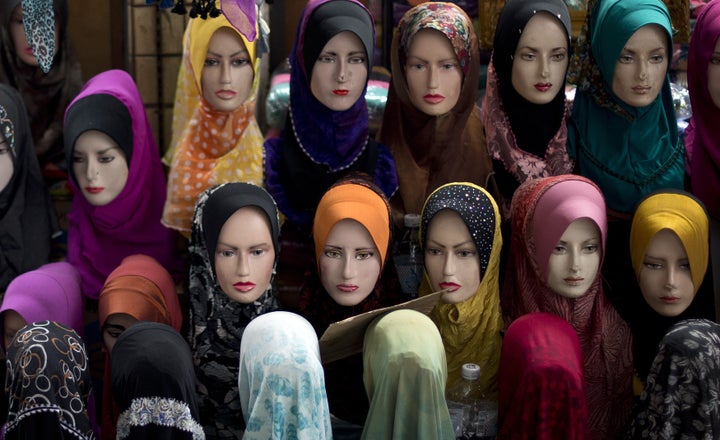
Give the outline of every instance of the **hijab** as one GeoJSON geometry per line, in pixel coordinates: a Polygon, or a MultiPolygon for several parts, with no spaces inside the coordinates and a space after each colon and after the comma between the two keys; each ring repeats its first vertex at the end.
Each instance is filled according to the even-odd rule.
{"type": "Polygon", "coordinates": [[[7,144],[13,165],[13,173],[8,183],[0,192],[0,292],[4,291],[12,279],[23,273],[37,268],[48,261],[50,253],[51,235],[59,230],[57,218],[39,168],[36,156],[26,110],[20,95],[16,90],[5,84],[0,84],[0,126],[1,134],[7,144]]]}
{"type": "Polygon", "coordinates": [[[84,440],[95,439],[88,413],[88,402],[91,395],[92,385],[88,357],[82,340],[74,330],[52,321],[38,321],[25,326],[18,332],[8,349],[5,391],[9,398],[8,421],[5,430],[5,439],[75,439],[84,440]]]}
{"type": "Polygon", "coordinates": [[[668,51],[672,48],[672,27],[668,11],[661,0],[604,0],[595,2],[589,26],[589,35],[584,45],[576,49],[582,60],[573,107],[567,151],[576,162],[576,171],[594,181],[602,190],[610,210],[629,214],[643,196],[659,188],[682,188],[684,179],[683,147],[678,141],[676,117],[667,75],[660,93],[653,103],[644,107],[632,107],[621,101],[611,90],[616,62],[625,44],[640,27],[653,24],[661,28],[666,32],[668,51]]]}
{"type": "Polygon", "coordinates": [[[562,438],[569,440],[586,440],[589,436],[585,384],[582,362],[582,353],[576,332],[568,322],[553,314],[537,312],[521,316],[510,324],[504,337],[499,372],[498,439],[514,439],[517,433],[539,440],[550,440],[562,438]]]}
{"type": "Polygon", "coordinates": [[[565,31],[569,58],[571,27],[569,11],[563,0],[510,0],[503,8],[496,27],[492,58],[488,69],[486,90],[481,115],[489,152],[496,163],[496,180],[502,192],[504,208],[503,216],[507,217],[512,194],[519,184],[529,179],[569,173],[573,170],[573,163],[566,151],[568,105],[566,100],[564,82],[552,101],[546,104],[533,104],[517,93],[512,83],[513,58],[524,29],[528,23],[537,13],[546,12],[556,19],[565,31]],[[504,180],[500,178],[505,174],[510,174],[504,180]]]}
{"type": "Polygon", "coordinates": [[[359,38],[365,48],[367,64],[367,76],[369,80],[374,56],[375,27],[372,15],[364,5],[356,0],[310,0],[303,10],[289,59],[291,70],[290,83],[289,114],[281,138],[269,139],[265,142],[265,185],[277,202],[281,212],[293,223],[306,226],[311,224],[315,207],[326,190],[338,179],[351,172],[368,173],[388,198],[395,192],[398,184],[393,158],[386,146],[377,143],[370,138],[368,110],[365,95],[367,88],[367,79],[361,97],[346,111],[333,111],[323,104],[312,94],[311,81],[314,64],[327,42],[336,35],[345,31],[351,32],[359,38]]]}
{"type": "MultiPolygon", "coordinates": [[[[693,284],[696,295],[702,283],[709,263],[709,220],[703,204],[690,194],[680,191],[666,191],[654,192],[641,201],[634,214],[631,227],[629,248],[633,268],[636,276],[639,280],[647,247],[656,233],[663,229],[669,229],[678,236],[688,256],[693,284]]],[[[640,379],[645,379],[657,352],[658,343],[672,325],[683,319],[702,317],[701,302],[694,299],[686,311],[675,317],[665,317],[660,315],[649,306],[641,295],[633,295],[633,312],[629,317],[633,333],[633,346],[635,367],[640,379]]]]}
{"type": "Polygon", "coordinates": [[[601,261],[594,281],[583,296],[572,299],[561,296],[547,286],[549,260],[554,248],[569,225],[577,219],[586,218],[594,222],[600,233],[600,248],[604,257],[607,232],[606,209],[602,193],[596,185],[586,178],[574,175],[561,175],[524,182],[516,191],[512,204],[512,231],[508,263],[501,299],[501,305],[507,326],[525,313],[545,312],[557,315],[569,322],[577,332],[582,351],[588,398],[589,426],[594,438],[614,438],[630,413],[632,402],[632,375],[631,332],[604,294],[602,286],[601,261]]]}
{"type": "Polygon", "coordinates": [[[391,67],[393,72],[382,124],[378,138],[391,148],[396,164],[400,187],[398,196],[393,199],[393,213],[420,213],[424,202],[429,194],[440,185],[456,181],[467,181],[495,191],[491,186],[492,165],[483,139],[482,126],[476,102],[478,94],[480,61],[477,37],[471,21],[461,8],[451,3],[425,2],[411,9],[402,17],[394,34],[391,51],[391,67]],[[406,56],[414,36],[423,29],[432,29],[440,32],[450,41],[463,73],[463,80],[458,102],[448,113],[438,116],[427,115],[414,107],[411,102],[409,89],[405,75],[406,56]]]}
{"type": "Polygon", "coordinates": [[[206,437],[198,420],[199,412],[190,350],[186,342],[176,329],[162,323],[150,322],[143,322],[132,326],[120,335],[112,351],[112,389],[113,395],[121,411],[117,425],[117,439],[183,439],[202,440],[206,437]]]}
{"type": "MultiPolygon", "coordinates": [[[[110,273],[100,294],[98,305],[98,321],[102,332],[109,315],[120,313],[127,314],[139,321],[157,322],[172,326],[176,331],[180,331],[182,323],[182,314],[174,283],[169,273],[154,258],[144,255],[137,254],[125,257],[118,267],[110,273]]],[[[120,410],[117,406],[111,387],[112,370],[110,352],[106,350],[103,387],[102,437],[106,439],[115,438],[115,428],[120,410]]]]}
{"type": "Polygon", "coordinates": [[[263,137],[254,114],[260,76],[260,61],[256,55],[257,40],[250,41],[245,35],[235,29],[224,15],[214,17],[190,19],[184,38],[183,64],[176,92],[176,101],[191,98],[190,103],[195,105],[191,118],[180,129],[177,146],[171,145],[173,149],[171,167],[168,177],[167,198],[163,213],[163,225],[186,233],[190,231],[193,212],[198,194],[212,185],[225,182],[242,181],[258,184],[262,184],[262,147],[263,137]],[[238,35],[247,50],[254,74],[251,91],[245,102],[237,109],[231,112],[216,110],[203,98],[201,80],[210,41],[217,30],[225,28],[230,29],[238,35]],[[187,81],[182,81],[183,75],[188,75],[187,81]]]}
{"type": "MultiPolygon", "coordinates": [[[[27,272],[15,278],[7,288],[0,307],[0,314],[8,310],[14,310],[28,323],[46,320],[53,321],[65,327],[73,329],[78,335],[84,335],[84,298],[82,294],[79,272],[68,262],[55,262],[46,264],[32,271],[27,272]]],[[[4,336],[4,329],[0,319],[0,341],[4,336]]]]}
{"type": "MultiPolygon", "coordinates": [[[[52,14],[46,11],[46,22],[23,21],[35,33],[42,29],[53,33],[44,40],[37,40],[32,45],[34,52],[40,54],[48,52],[49,47],[42,47],[49,41],[54,41],[55,30],[58,34],[59,47],[55,47],[51,69],[47,72],[43,72],[41,67],[27,65],[21,61],[16,53],[9,29],[12,11],[21,4],[21,0],[4,0],[1,7],[2,23],[0,30],[0,38],[2,45],[0,52],[0,83],[7,84],[19,91],[27,109],[34,142],[34,147],[41,169],[48,162],[63,164],[65,158],[63,151],[63,115],[68,104],[79,92],[82,86],[81,66],[69,38],[67,30],[68,10],[67,0],[52,0],[52,14]],[[53,21],[58,28],[51,30],[46,24],[53,21]]],[[[36,2],[23,1],[23,6],[36,2]]]]}
{"type": "Polygon", "coordinates": [[[90,298],[97,299],[105,279],[127,255],[141,253],[151,256],[174,274],[180,273],[179,260],[174,251],[175,239],[173,233],[161,225],[160,219],[165,197],[165,177],[158,151],[139,91],[130,75],[121,70],[110,70],[97,75],[90,80],[68,108],[65,121],[65,153],[68,158],[72,158],[75,143],[78,137],[87,130],[99,130],[111,137],[118,143],[126,154],[128,169],[127,181],[121,193],[111,202],[103,206],[92,206],[83,195],[71,170],[70,184],[75,194],[68,218],[69,223],[67,260],[75,266],[81,274],[84,294],[90,298]]]}
{"type": "Polygon", "coordinates": [[[686,132],[685,144],[688,151],[689,191],[696,195],[706,206],[711,217],[720,220],[720,195],[717,191],[720,186],[720,129],[717,123],[720,117],[720,110],[713,102],[708,87],[708,69],[717,41],[720,36],[720,4],[716,1],[705,5],[695,23],[688,51],[688,86],[692,110],[692,117],[686,132]]]}
{"type": "MultiPolygon", "coordinates": [[[[466,363],[475,363],[479,365],[481,373],[480,382],[484,390],[494,397],[497,391],[497,373],[502,342],[501,333],[503,323],[500,307],[499,276],[500,252],[502,245],[499,210],[495,202],[486,190],[469,182],[445,184],[431,194],[423,207],[421,225],[420,237],[423,248],[427,248],[427,234],[432,220],[437,213],[446,210],[450,210],[458,214],[469,231],[478,253],[480,268],[480,282],[477,290],[469,299],[457,304],[450,304],[439,301],[432,310],[430,316],[440,330],[448,364],[448,384],[453,385],[461,376],[462,365],[466,363]]],[[[428,287],[431,284],[426,270],[425,275],[428,287]]]]}
{"type": "Polygon", "coordinates": [[[249,206],[257,207],[264,212],[270,224],[276,263],[279,253],[279,221],[277,208],[271,196],[263,189],[253,184],[236,182],[213,186],[199,195],[193,218],[193,227],[189,245],[190,261],[189,287],[190,301],[189,339],[196,371],[200,403],[201,421],[208,436],[224,435],[237,436],[243,423],[237,386],[238,368],[238,352],[245,327],[254,317],[278,309],[279,305],[273,293],[272,282],[268,290],[252,303],[244,304],[233,301],[222,291],[218,283],[214,268],[215,247],[223,225],[239,209],[249,206]]]}

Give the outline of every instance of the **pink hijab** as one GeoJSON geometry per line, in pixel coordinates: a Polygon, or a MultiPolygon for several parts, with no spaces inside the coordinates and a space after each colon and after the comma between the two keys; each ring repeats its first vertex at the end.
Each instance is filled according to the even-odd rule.
{"type": "Polygon", "coordinates": [[[708,65],[717,41],[720,36],[720,1],[713,0],[704,7],[697,20],[691,38],[688,54],[688,86],[693,114],[686,132],[686,147],[688,155],[689,190],[703,202],[712,218],[720,220],[720,123],[720,110],[713,102],[708,89],[708,65]]]}
{"type": "MultiPolygon", "coordinates": [[[[172,231],[164,227],[160,222],[166,195],[166,181],[159,154],[140,94],[131,76],[122,70],[110,70],[99,74],[89,80],[78,96],[73,100],[65,114],[66,136],[66,154],[71,158],[75,139],[67,139],[68,116],[71,108],[84,98],[96,94],[110,95],[120,101],[127,109],[131,117],[132,143],[130,151],[129,173],[125,188],[113,201],[104,206],[93,206],[83,196],[74,179],[68,179],[75,194],[69,216],[68,259],[80,272],[84,294],[96,300],[107,277],[129,255],[141,253],[152,257],[172,273],[180,273],[179,262],[174,252],[175,238],[172,231]]],[[[91,108],[87,105],[75,121],[81,120],[91,129],[99,129],[103,121],[93,125],[89,121],[95,112],[102,112],[103,108],[91,108]]]]}

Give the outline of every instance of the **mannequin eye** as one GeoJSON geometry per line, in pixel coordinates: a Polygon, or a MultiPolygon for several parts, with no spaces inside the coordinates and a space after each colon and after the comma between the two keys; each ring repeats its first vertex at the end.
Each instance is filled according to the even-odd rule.
{"type": "Polygon", "coordinates": [[[440,249],[434,248],[426,248],[425,253],[428,255],[434,256],[438,256],[442,254],[442,252],[440,249]]]}
{"type": "Polygon", "coordinates": [[[553,249],[553,254],[564,254],[567,250],[566,246],[562,244],[557,244],[553,249]]]}
{"type": "Polygon", "coordinates": [[[595,244],[587,244],[589,245],[585,245],[584,248],[583,248],[586,253],[594,253],[598,251],[599,249],[599,245],[595,244]]]}
{"type": "Polygon", "coordinates": [[[105,164],[112,162],[115,158],[115,156],[109,155],[99,156],[98,160],[100,163],[105,164]]]}
{"type": "Polygon", "coordinates": [[[663,265],[659,263],[647,261],[645,261],[644,263],[643,261],[644,268],[645,267],[652,270],[659,270],[663,268],[663,265]]]}
{"type": "Polygon", "coordinates": [[[342,252],[338,250],[334,249],[326,249],[324,252],[324,256],[331,258],[337,259],[342,257],[342,252]]]}
{"type": "Polygon", "coordinates": [[[366,260],[374,256],[374,252],[370,251],[360,251],[356,253],[355,258],[358,260],[366,260]]]}
{"type": "Polygon", "coordinates": [[[255,249],[254,249],[250,252],[252,256],[261,256],[265,254],[265,249],[259,248],[255,249]]]}
{"type": "Polygon", "coordinates": [[[715,65],[720,65],[720,55],[714,55],[714,56],[710,58],[709,63],[715,65]]]}
{"type": "Polygon", "coordinates": [[[468,249],[469,250],[461,250],[457,251],[457,255],[462,258],[467,258],[474,257],[476,254],[476,252],[468,249]]]}
{"type": "Polygon", "coordinates": [[[349,63],[352,64],[364,64],[365,62],[365,58],[362,56],[353,56],[349,58],[349,63]]]}

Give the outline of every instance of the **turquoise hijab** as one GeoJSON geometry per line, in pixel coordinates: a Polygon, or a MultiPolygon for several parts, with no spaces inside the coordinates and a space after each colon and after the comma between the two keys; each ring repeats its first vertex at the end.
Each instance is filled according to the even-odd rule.
{"type": "MultiPolygon", "coordinates": [[[[662,0],[601,0],[596,2],[591,18],[588,38],[590,55],[581,60],[585,65],[578,80],[578,88],[574,102],[568,140],[568,152],[576,162],[577,172],[593,180],[603,191],[608,208],[623,213],[631,213],[636,204],[644,195],[661,188],[683,188],[684,174],[684,148],[678,141],[677,125],[669,81],[667,77],[660,93],[653,103],[644,107],[633,107],[622,102],[612,91],[612,82],[616,62],[625,44],[640,27],[652,24],[661,27],[667,33],[668,49],[672,47],[672,29],[670,16],[662,0]]],[[[588,50],[587,46],[578,50],[588,50]]]]}

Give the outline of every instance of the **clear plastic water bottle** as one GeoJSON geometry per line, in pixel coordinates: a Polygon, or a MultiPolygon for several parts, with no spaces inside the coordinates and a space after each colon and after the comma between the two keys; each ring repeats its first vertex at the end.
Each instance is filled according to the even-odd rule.
{"type": "Polygon", "coordinates": [[[488,440],[495,439],[497,435],[497,402],[487,398],[480,383],[480,366],[471,362],[462,366],[462,378],[446,391],[446,398],[456,438],[461,439],[488,440]]]}
{"type": "Polygon", "coordinates": [[[424,269],[423,257],[419,242],[419,229],[421,216],[417,214],[405,214],[404,219],[404,233],[402,238],[396,247],[393,253],[393,259],[399,279],[402,291],[409,299],[417,297],[420,283],[424,269]]]}

